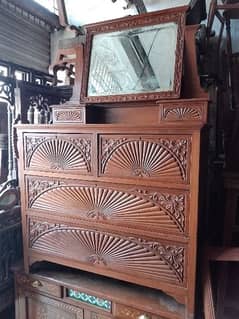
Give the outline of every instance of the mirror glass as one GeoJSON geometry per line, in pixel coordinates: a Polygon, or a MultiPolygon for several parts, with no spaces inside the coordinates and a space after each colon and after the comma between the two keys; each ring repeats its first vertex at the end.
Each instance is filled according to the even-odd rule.
{"type": "Polygon", "coordinates": [[[88,97],[93,96],[100,96],[143,93],[155,92],[172,91],[174,86],[175,56],[177,41],[178,24],[174,22],[169,22],[148,26],[138,27],[114,32],[94,35],[92,42],[88,82],[87,93],[88,97]]]}
{"type": "Polygon", "coordinates": [[[160,99],[179,98],[181,87],[183,59],[185,24],[187,6],[175,9],[165,10],[101,22],[85,26],[86,32],[86,42],[84,54],[84,66],[82,74],[81,99],[82,103],[112,103],[138,101],[151,101],[160,99]]]}

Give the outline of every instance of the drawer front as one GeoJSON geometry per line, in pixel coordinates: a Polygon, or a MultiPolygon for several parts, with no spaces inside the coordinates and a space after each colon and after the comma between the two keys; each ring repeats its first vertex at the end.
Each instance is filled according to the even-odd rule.
{"type": "Polygon", "coordinates": [[[54,319],[58,318],[65,319],[84,319],[83,309],[66,304],[53,299],[48,298],[44,296],[32,294],[27,298],[27,312],[28,316],[27,319],[40,319],[38,318],[54,319]]]}
{"type": "Polygon", "coordinates": [[[165,319],[165,318],[160,316],[151,314],[141,310],[127,306],[119,304],[116,304],[115,311],[115,318],[118,319],[165,319]]]}
{"type": "Polygon", "coordinates": [[[92,134],[24,134],[24,161],[25,169],[40,171],[72,173],[77,173],[83,175],[92,175],[92,134]]]}
{"type": "Polygon", "coordinates": [[[55,284],[53,284],[41,279],[29,277],[28,275],[24,274],[18,274],[16,277],[16,281],[18,285],[25,288],[25,289],[29,289],[35,292],[42,292],[50,295],[56,297],[61,298],[62,296],[62,292],[61,287],[55,284]]]}
{"type": "Polygon", "coordinates": [[[177,235],[183,235],[188,233],[188,223],[189,197],[187,191],[167,190],[155,188],[126,185],[83,182],[72,180],[47,179],[36,177],[26,177],[26,183],[27,187],[26,192],[27,196],[26,203],[29,210],[39,211],[44,211],[53,215],[60,215],[75,218],[82,219],[88,222],[93,222],[99,224],[105,224],[125,227],[131,229],[159,233],[171,233],[177,235]]]}
{"type": "Polygon", "coordinates": [[[141,134],[129,135],[123,134],[125,135],[110,134],[112,135],[99,135],[99,176],[108,176],[120,178],[129,178],[147,180],[164,181],[178,183],[187,183],[189,180],[189,175],[191,151],[191,137],[187,135],[159,135],[145,135],[141,134]]]}
{"type": "Polygon", "coordinates": [[[138,282],[144,278],[148,279],[155,284],[155,282],[165,282],[184,286],[186,281],[185,276],[187,253],[187,249],[185,245],[162,240],[156,240],[138,236],[137,238],[129,235],[106,232],[81,227],[71,226],[57,222],[55,223],[45,221],[39,221],[32,217],[28,220],[29,244],[30,252],[43,254],[54,257],[63,258],[65,262],[72,262],[77,263],[78,268],[88,269],[97,273],[105,273],[109,270],[115,278],[122,278],[121,274],[129,277],[131,282],[138,282]]]}

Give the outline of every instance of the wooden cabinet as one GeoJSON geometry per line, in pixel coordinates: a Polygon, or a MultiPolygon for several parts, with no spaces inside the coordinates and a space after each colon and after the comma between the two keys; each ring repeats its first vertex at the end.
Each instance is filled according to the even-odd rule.
{"type": "MultiPolygon", "coordinates": [[[[101,312],[83,307],[83,317],[89,319],[103,318],[160,319],[194,319],[194,304],[196,269],[199,181],[199,167],[201,155],[201,130],[206,123],[208,96],[201,88],[197,74],[195,47],[195,26],[185,27],[185,16],[187,7],[183,7],[150,14],[124,18],[106,23],[93,25],[87,37],[83,72],[81,58],[78,62],[79,72],[74,92],[81,92],[81,103],[73,98],[69,103],[58,107],[53,105],[53,125],[18,125],[19,175],[21,194],[25,271],[29,274],[29,269],[35,262],[46,261],[125,281],[123,290],[130,283],[144,286],[144,291],[136,305],[130,293],[127,299],[122,299],[122,295],[115,302],[113,295],[119,284],[112,290],[105,292],[106,280],[100,287],[99,295],[110,301],[112,308],[110,312],[101,312]],[[144,87],[141,92],[122,91],[118,94],[96,95],[88,95],[87,83],[89,76],[90,51],[94,35],[132,28],[167,22],[177,22],[176,51],[175,68],[169,91],[158,87],[159,91],[150,93],[144,87]],[[148,289],[156,289],[167,294],[167,298],[173,298],[175,303],[183,305],[183,311],[172,311],[168,308],[161,312],[160,301],[153,303],[146,301],[148,289]],[[183,60],[185,72],[182,83],[182,95],[179,99],[183,60]],[[84,120],[80,115],[83,110],[85,122],[94,124],[78,124],[84,120]],[[81,88],[81,77],[84,84],[81,88]]],[[[80,306],[64,290],[62,299],[54,295],[58,302],[80,306]]],[[[76,296],[81,296],[81,290],[74,286],[76,296]]],[[[94,295],[96,287],[85,292],[94,295]]],[[[137,84],[142,81],[142,72],[137,84]]],[[[72,316],[78,314],[72,310],[72,316]]]]}
{"type": "Polygon", "coordinates": [[[178,319],[182,317],[185,311],[184,307],[165,294],[159,291],[130,284],[126,285],[118,281],[80,271],[65,268],[64,270],[43,270],[33,275],[27,275],[19,271],[15,274],[16,292],[16,319],[23,319],[78,319],[162,319],[173,318],[178,319]]]}
{"type": "MultiPolygon", "coordinates": [[[[187,305],[187,310],[193,306],[195,275],[198,193],[199,178],[200,132],[203,123],[201,120],[189,125],[166,124],[159,126],[81,125],[18,125],[18,142],[20,158],[19,164],[24,242],[25,269],[28,273],[29,266],[38,261],[49,261],[142,285],[163,290],[180,302],[187,305]]],[[[205,100],[201,107],[206,108],[205,100]]]]}

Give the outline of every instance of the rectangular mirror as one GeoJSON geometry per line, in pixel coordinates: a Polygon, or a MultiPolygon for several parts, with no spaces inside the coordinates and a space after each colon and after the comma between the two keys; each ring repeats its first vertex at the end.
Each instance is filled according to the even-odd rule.
{"type": "Polygon", "coordinates": [[[98,103],[149,100],[153,100],[180,97],[183,51],[185,18],[185,14],[187,7],[160,11],[141,15],[118,19],[86,26],[86,42],[85,61],[81,97],[83,102],[88,103],[98,103]]]}

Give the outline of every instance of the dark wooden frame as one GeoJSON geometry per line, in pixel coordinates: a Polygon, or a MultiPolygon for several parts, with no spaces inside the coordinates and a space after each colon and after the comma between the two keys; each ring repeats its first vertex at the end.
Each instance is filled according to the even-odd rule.
{"type": "MultiPolygon", "coordinates": [[[[239,247],[207,247],[205,251],[203,270],[202,282],[203,290],[203,303],[204,315],[205,319],[216,319],[216,310],[214,304],[212,289],[212,281],[210,271],[210,262],[213,261],[223,262],[234,261],[239,262],[239,247]]],[[[220,281],[224,278],[219,278],[220,281]]]]}
{"type": "Polygon", "coordinates": [[[180,98],[183,56],[184,43],[185,21],[187,6],[183,6],[183,7],[158,11],[135,16],[133,20],[132,17],[127,17],[89,25],[86,26],[86,44],[83,76],[82,83],[81,100],[85,103],[96,103],[119,102],[138,101],[164,99],[180,98]],[[89,75],[90,58],[91,54],[92,42],[94,35],[99,34],[113,32],[127,29],[133,27],[137,27],[153,25],[161,23],[166,23],[169,22],[176,22],[178,25],[176,51],[175,67],[174,76],[173,91],[154,92],[130,94],[126,94],[102,96],[87,96],[88,81],[89,75]]]}

